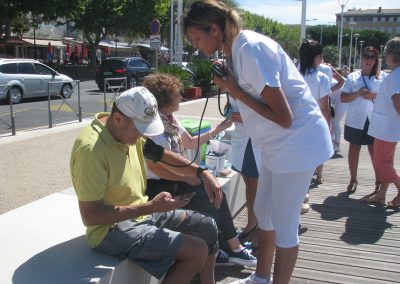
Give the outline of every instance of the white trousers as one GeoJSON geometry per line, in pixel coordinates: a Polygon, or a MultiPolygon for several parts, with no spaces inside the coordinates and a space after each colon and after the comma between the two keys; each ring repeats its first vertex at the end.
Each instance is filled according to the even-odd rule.
{"type": "Polygon", "coordinates": [[[283,248],[290,248],[299,245],[298,228],[300,221],[300,213],[302,204],[309,188],[310,182],[314,172],[315,168],[300,172],[279,174],[280,173],[273,173],[260,163],[258,163],[259,177],[256,198],[254,206],[254,210],[257,217],[258,227],[263,230],[269,231],[274,230],[276,234],[276,246],[283,248]]]}

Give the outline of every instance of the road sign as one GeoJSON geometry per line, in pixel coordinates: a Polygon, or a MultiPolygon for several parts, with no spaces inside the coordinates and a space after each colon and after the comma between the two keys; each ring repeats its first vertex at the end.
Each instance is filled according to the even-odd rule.
{"type": "Polygon", "coordinates": [[[160,44],[161,36],[159,35],[151,35],[150,38],[150,49],[157,50],[160,48],[160,44]]]}
{"type": "Polygon", "coordinates": [[[156,19],[155,19],[151,22],[150,27],[150,31],[152,35],[158,35],[160,31],[160,22],[156,19]]]}

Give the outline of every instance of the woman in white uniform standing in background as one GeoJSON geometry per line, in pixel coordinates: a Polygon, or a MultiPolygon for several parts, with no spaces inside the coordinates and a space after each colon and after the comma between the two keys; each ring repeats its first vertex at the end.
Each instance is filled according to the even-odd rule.
{"type": "Polygon", "coordinates": [[[258,185],[254,209],[258,223],[257,237],[258,241],[258,261],[256,271],[237,283],[272,283],[271,270],[275,253],[274,283],[289,283],[297,258],[299,246],[298,229],[301,207],[316,167],[334,155],[328,126],[302,77],[289,57],[275,41],[258,33],[241,29],[241,21],[238,12],[215,0],[195,1],[182,20],[183,31],[194,47],[209,55],[219,50],[223,51],[225,56],[232,61],[232,70],[227,69],[228,73],[226,79],[214,77],[214,82],[236,99],[241,117],[253,144],[259,175],[258,185]]]}

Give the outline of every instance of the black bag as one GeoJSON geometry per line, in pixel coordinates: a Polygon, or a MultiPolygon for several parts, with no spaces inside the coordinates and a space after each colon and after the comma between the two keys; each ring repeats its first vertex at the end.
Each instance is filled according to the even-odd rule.
{"type": "Polygon", "coordinates": [[[335,116],[335,110],[332,104],[330,96],[328,99],[329,105],[330,115],[333,119],[335,116]]]}

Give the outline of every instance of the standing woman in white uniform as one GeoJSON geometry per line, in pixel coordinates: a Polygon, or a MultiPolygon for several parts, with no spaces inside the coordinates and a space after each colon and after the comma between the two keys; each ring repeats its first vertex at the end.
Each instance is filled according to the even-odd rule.
{"type": "MultiPolygon", "coordinates": [[[[378,70],[378,50],[371,46],[367,46],[362,53],[362,69],[349,74],[342,89],[341,97],[341,101],[345,103],[349,103],[345,122],[344,139],[350,143],[348,154],[348,160],[350,175],[350,181],[346,191],[350,194],[355,192],[358,184],[357,175],[360,151],[362,145],[368,145],[368,150],[372,160],[374,138],[368,135],[369,120],[379,88],[386,74],[385,72],[378,70]]],[[[379,191],[380,183],[375,172],[375,191],[379,191]]]]}
{"type": "Polygon", "coordinates": [[[394,183],[398,192],[395,198],[387,204],[390,207],[400,207],[400,175],[394,167],[394,159],[397,142],[400,141],[400,37],[395,37],[387,42],[384,51],[386,58],[386,63],[393,68],[391,72],[384,80],[378,94],[371,117],[371,122],[368,134],[375,138],[373,153],[373,162],[379,178],[382,183],[380,190],[376,192],[365,201],[369,202],[373,202],[381,204],[385,204],[386,191],[390,183],[394,183]]]}
{"type": "MultiPolygon", "coordinates": [[[[312,40],[305,40],[301,45],[299,51],[299,57],[300,61],[299,70],[310,89],[312,95],[318,104],[325,119],[330,126],[330,120],[329,97],[331,95],[330,82],[331,81],[329,77],[318,69],[322,61],[322,54],[323,50],[319,42],[312,40]]],[[[316,168],[316,178],[315,180],[316,184],[323,184],[323,179],[322,175],[323,167],[323,163],[316,168]]]]}
{"type": "Polygon", "coordinates": [[[279,44],[267,37],[249,30],[241,30],[241,20],[237,11],[215,0],[195,1],[182,20],[183,31],[194,47],[199,49],[209,56],[220,49],[232,62],[232,70],[226,69],[228,73],[226,79],[214,77],[214,82],[237,100],[241,117],[253,144],[259,175],[258,185],[254,209],[258,223],[257,237],[259,243],[257,269],[247,278],[236,283],[272,283],[271,270],[275,253],[274,283],[289,283],[297,258],[299,246],[298,229],[301,207],[316,166],[322,163],[334,155],[328,126],[306,83],[292,61],[279,44]]]}

